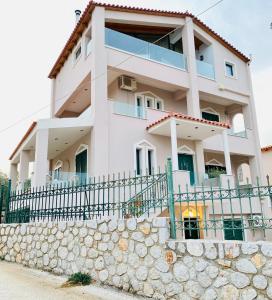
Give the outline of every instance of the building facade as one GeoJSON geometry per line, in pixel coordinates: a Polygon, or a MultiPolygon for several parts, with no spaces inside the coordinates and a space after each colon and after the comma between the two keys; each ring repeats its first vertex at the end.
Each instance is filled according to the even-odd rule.
{"type": "Polygon", "coordinates": [[[261,155],[249,66],[250,60],[190,13],[167,12],[101,4],[91,1],[77,23],[74,30],[49,75],[52,82],[51,113],[50,119],[42,120],[33,123],[10,157],[12,186],[23,186],[24,182],[29,179],[29,165],[33,161],[34,171],[31,177],[31,184],[36,187],[56,182],[60,183],[76,179],[115,174],[125,171],[136,175],[150,174],[159,168],[164,169],[167,157],[172,157],[173,169],[182,182],[191,186],[209,183],[219,178],[225,183],[227,178],[234,185],[238,180],[238,170],[241,163],[249,166],[253,184],[256,177],[264,179],[261,161],[261,155]],[[243,130],[236,130],[235,121],[237,115],[242,116],[243,130]]]}

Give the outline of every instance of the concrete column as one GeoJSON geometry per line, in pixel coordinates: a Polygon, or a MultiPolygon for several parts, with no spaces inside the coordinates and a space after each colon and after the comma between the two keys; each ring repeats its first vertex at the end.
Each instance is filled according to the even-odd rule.
{"type": "Polygon", "coordinates": [[[195,49],[194,37],[193,20],[189,17],[185,17],[185,24],[182,31],[183,50],[186,57],[187,63],[187,67],[189,78],[189,89],[187,93],[187,114],[191,116],[199,118],[201,117],[200,110],[198,83],[197,85],[198,80],[195,49]]]}
{"type": "Polygon", "coordinates": [[[91,67],[91,94],[92,108],[94,116],[94,126],[91,133],[91,157],[90,162],[92,171],[90,175],[96,176],[109,174],[109,108],[107,88],[107,58],[105,44],[105,9],[102,7],[96,7],[93,12],[92,17],[92,44],[91,67]]]}
{"type": "Polygon", "coordinates": [[[205,162],[204,155],[203,142],[201,141],[195,141],[195,148],[196,166],[197,176],[198,180],[198,184],[202,184],[203,180],[204,180],[205,170],[205,162]]]}
{"type": "Polygon", "coordinates": [[[46,183],[46,177],[48,173],[48,165],[49,167],[48,160],[48,144],[49,130],[47,129],[39,129],[36,134],[36,138],[35,157],[34,171],[33,182],[33,186],[37,187],[40,186],[44,186],[46,183]]]}
{"type": "MultiPolygon", "coordinates": [[[[246,117],[248,121],[249,119],[251,124],[251,130],[252,128],[255,150],[255,155],[251,163],[251,167],[250,167],[252,171],[251,173],[252,183],[256,183],[256,178],[258,177],[261,185],[266,183],[265,176],[262,163],[262,158],[260,142],[259,134],[258,129],[257,118],[255,104],[254,100],[252,84],[250,67],[248,63],[248,65],[247,69],[249,88],[250,86],[250,94],[249,103],[245,111],[247,113],[246,117]]],[[[246,121],[246,127],[247,125],[247,121],[246,121]]]]}
{"type": "Polygon", "coordinates": [[[29,175],[29,164],[30,160],[29,155],[29,151],[25,150],[22,150],[20,153],[20,159],[19,176],[19,181],[21,185],[21,188],[23,188],[23,186],[24,182],[28,179],[29,175]]]}
{"type": "Polygon", "coordinates": [[[179,170],[178,169],[178,159],[177,142],[176,124],[176,120],[175,119],[171,119],[170,123],[171,131],[171,145],[172,163],[172,167],[173,171],[179,170]]]}
{"type": "Polygon", "coordinates": [[[231,161],[230,156],[229,146],[228,139],[227,130],[224,130],[222,134],[223,144],[224,150],[224,154],[226,170],[227,175],[232,175],[231,161]]]}
{"type": "Polygon", "coordinates": [[[18,178],[18,164],[15,164],[11,163],[10,166],[10,172],[9,177],[11,181],[11,189],[14,190],[16,189],[16,186],[18,178]]]}

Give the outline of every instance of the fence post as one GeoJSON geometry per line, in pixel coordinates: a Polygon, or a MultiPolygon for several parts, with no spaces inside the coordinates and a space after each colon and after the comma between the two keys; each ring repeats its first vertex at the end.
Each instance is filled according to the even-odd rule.
{"type": "Polygon", "coordinates": [[[0,225],[2,222],[2,218],[3,204],[4,187],[4,185],[1,185],[0,188],[0,225]]]}
{"type": "Polygon", "coordinates": [[[11,192],[11,181],[9,178],[8,185],[5,202],[5,223],[8,223],[9,205],[10,198],[11,192]]]}
{"type": "Polygon", "coordinates": [[[172,163],[171,158],[168,158],[167,161],[167,175],[168,193],[168,200],[170,219],[170,236],[172,239],[176,239],[176,233],[175,212],[174,195],[173,178],[172,163]]]}

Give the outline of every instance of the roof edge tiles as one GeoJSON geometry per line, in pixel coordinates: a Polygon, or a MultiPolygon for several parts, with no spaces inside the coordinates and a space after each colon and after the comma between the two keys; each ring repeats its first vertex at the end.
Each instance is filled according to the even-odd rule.
{"type": "Polygon", "coordinates": [[[30,127],[29,127],[27,131],[23,137],[14,150],[9,158],[9,160],[12,160],[16,153],[27,138],[36,126],[37,124],[37,122],[33,122],[30,127]]]}
{"type": "Polygon", "coordinates": [[[146,130],[150,129],[150,128],[155,126],[159,124],[168,119],[173,118],[181,119],[186,120],[193,121],[197,122],[214,126],[222,127],[228,129],[230,128],[230,125],[226,123],[211,121],[203,119],[192,117],[191,116],[178,113],[172,113],[174,112],[170,113],[164,117],[152,123],[146,127],[146,130]]]}
{"type": "Polygon", "coordinates": [[[57,59],[55,63],[48,76],[51,79],[55,78],[59,72],[69,55],[78,41],[81,37],[83,32],[86,28],[91,18],[92,11],[96,6],[100,7],[104,7],[109,10],[123,11],[126,12],[133,13],[137,12],[152,15],[174,17],[182,17],[180,18],[191,17],[194,23],[200,27],[214,38],[223,45],[245,62],[250,62],[250,58],[249,58],[237,49],[209,27],[203,22],[192,14],[187,11],[185,12],[179,12],[163,10],[151,9],[128,6],[113,4],[99,3],[91,0],[82,14],[79,20],[70,37],[66,43],[61,53],[57,59]]]}
{"type": "Polygon", "coordinates": [[[272,145],[271,145],[261,148],[261,151],[264,152],[272,151],[272,145]]]}

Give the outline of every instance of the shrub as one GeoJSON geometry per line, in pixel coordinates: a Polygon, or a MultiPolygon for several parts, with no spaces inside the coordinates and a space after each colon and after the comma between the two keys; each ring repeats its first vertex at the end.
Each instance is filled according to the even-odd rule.
{"type": "Polygon", "coordinates": [[[80,272],[72,274],[68,279],[68,282],[73,284],[77,284],[88,285],[90,284],[92,280],[90,275],[88,274],[82,273],[80,272]]]}

